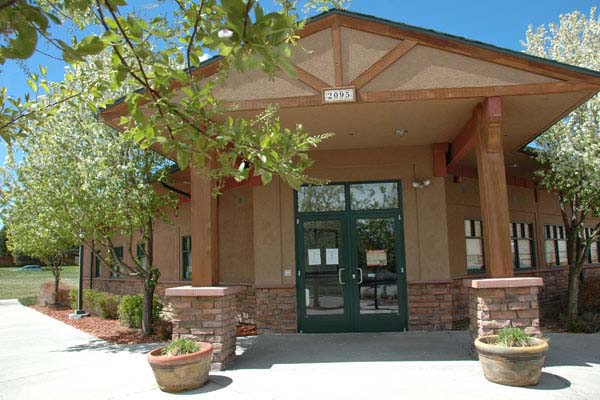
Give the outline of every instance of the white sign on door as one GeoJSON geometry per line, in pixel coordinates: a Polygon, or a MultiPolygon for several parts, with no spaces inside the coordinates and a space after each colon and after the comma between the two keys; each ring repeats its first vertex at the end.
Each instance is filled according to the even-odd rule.
{"type": "Polygon", "coordinates": [[[321,260],[320,249],[308,249],[308,265],[321,265],[321,260]]]}
{"type": "Polygon", "coordinates": [[[326,251],[326,264],[329,265],[338,265],[339,263],[338,248],[327,248],[326,251]]]}

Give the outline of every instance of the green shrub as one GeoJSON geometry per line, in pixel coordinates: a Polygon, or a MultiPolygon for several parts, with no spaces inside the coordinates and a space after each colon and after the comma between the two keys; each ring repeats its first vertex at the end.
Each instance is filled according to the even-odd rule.
{"type": "Polygon", "coordinates": [[[522,330],[518,328],[504,328],[499,331],[498,336],[498,340],[497,344],[504,347],[529,347],[529,336],[522,330]]]}
{"type": "Polygon", "coordinates": [[[119,315],[119,308],[120,300],[119,296],[106,294],[103,294],[98,300],[99,317],[107,319],[118,319],[119,315]]]}
{"type": "MultiPolygon", "coordinates": [[[[123,325],[132,328],[140,328],[142,324],[143,306],[143,296],[138,294],[139,295],[130,295],[122,297],[119,307],[119,317],[123,325]]],[[[154,299],[152,310],[153,321],[157,321],[160,315],[162,309],[162,305],[155,297],[154,299]]]]}
{"type": "Polygon", "coordinates": [[[198,351],[201,349],[200,345],[196,342],[190,339],[175,339],[168,344],[162,351],[162,355],[167,356],[172,356],[190,354],[198,351]]]}
{"type": "Polygon", "coordinates": [[[72,310],[76,310],[77,308],[78,293],[78,289],[70,289],[69,294],[69,305],[72,310]]]}
{"type": "MultiPolygon", "coordinates": [[[[82,305],[84,310],[92,315],[107,319],[118,319],[118,309],[120,300],[119,296],[91,289],[83,289],[83,300],[82,305]]],[[[77,310],[78,290],[76,289],[71,289],[69,293],[69,300],[70,306],[73,310],[77,310]]]]}

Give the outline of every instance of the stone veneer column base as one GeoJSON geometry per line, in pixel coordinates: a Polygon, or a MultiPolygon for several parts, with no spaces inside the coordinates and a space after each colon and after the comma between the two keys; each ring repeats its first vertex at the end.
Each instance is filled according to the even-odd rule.
{"type": "Polygon", "coordinates": [[[290,287],[265,288],[257,287],[255,291],[256,295],[256,325],[258,334],[275,333],[294,333],[297,331],[296,296],[296,290],[294,286],[290,287]]]}
{"type": "Polygon", "coordinates": [[[211,370],[222,370],[235,358],[236,340],[236,293],[242,288],[236,287],[200,287],[185,286],[166,289],[165,294],[173,313],[173,339],[180,338],[188,338],[213,344],[213,352],[211,370]]]}
{"type": "Polygon", "coordinates": [[[500,329],[507,327],[517,327],[523,329],[528,335],[541,336],[539,317],[538,290],[543,284],[542,278],[501,278],[497,279],[481,279],[463,282],[469,289],[469,297],[470,330],[473,338],[480,336],[497,334],[500,329]]]}

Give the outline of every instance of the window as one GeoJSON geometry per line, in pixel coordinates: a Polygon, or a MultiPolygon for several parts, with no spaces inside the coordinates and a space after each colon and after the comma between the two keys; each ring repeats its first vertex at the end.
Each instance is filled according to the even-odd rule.
{"type": "Polygon", "coordinates": [[[192,264],[191,241],[191,236],[183,236],[182,239],[182,280],[191,280],[192,264]]]}
{"type": "Polygon", "coordinates": [[[399,208],[398,190],[398,186],[397,182],[382,182],[380,183],[374,183],[354,184],[350,185],[351,210],[355,210],[389,209],[399,208]]]}
{"type": "Polygon", "coordinates": [[[315,212],[338,211],[344,211],[346,207],[345,189],[345,185],[326,185],[322,186],[304,186],[299,189],[298,194],[298,212],[315,212]]]}
{"type": "MultiPolygon", "coordinates": [[[[123,272],[123,267],[119,264],[115,262],[116,263],[112,265],[110,277],[113,278],[119,278],[123,272]]],[[[123,260],[123,248],[124,247],[120,246],[118,247],[114,247],[113,249],[115,254],[119,260],[123,260]]]]}
{"type": "Polygon", "coordinates": [[[100,277],[101,273],[100,263],[100,259],[99,255],[100,251],[99,250],[95,251],[95,255],[93,252],[91,255],[91,262],[94,268],[94,277],[96,278],[100,277]]]}
{"type": "Polygon", "coordinates": [[[514,268],[517,269],[527,269],[535,267],[535,260],[533,224],[521,223],[511,223],[511,240],[514,268]]]}
{"type": "Polygon", "coordinates": [[[145,243],[138,243],[136,247],[136,257],[141,264],[141,268],[146,269],[147,267],[147,261],[145,251],[145,243]]]}
{"type": "Polygon", "coordinates": [[[390,181],[386,182],[350,183],[339,183],[328,185],[323,185],[303,186],[297,192],[297,210],[299,213],[310,212],[333,212],[371,210],[398,209],[401,207],[400,184],[398,181],[390,181]]]}
{"type": "MultiPolygon", "coordinates": [[[[599,261],[599,254],[600,248],[599,243],[600,245],[600,239],[596,241],[595,241],[590,244],[588,255],[588,262],[591,263],[598,263],[599,261]]],[[[592,235],[593,229],[593,228],[585,228],[585,236],[587,240],[592,235]]]]}
{"type": "Polygon", "coordinates": [[[544,227],[546,264],[549,266],[556,265],[567,265],[567,251],[566,234],[564,226],[554,225],[545,225],[544,227]]]}
{"type": "Polygon", "coordinates": [[[466,219],[464,223],[466,246],[467,270],[470,273],[477,273],[485,271],[484,261],[483,246],[482,223],[480,220],[476,220],[466,219]]]}

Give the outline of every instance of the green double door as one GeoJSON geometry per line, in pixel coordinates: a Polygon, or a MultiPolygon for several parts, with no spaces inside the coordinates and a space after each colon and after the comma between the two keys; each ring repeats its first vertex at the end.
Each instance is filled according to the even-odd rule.
{"type": "Polygon", "coordinates": [[[300,332],[358,332],[401,331],[407,328],[406,282],[400,182],[367,182],[303,187],[296,195],[296,225],[298,324],[300,332]]]}

